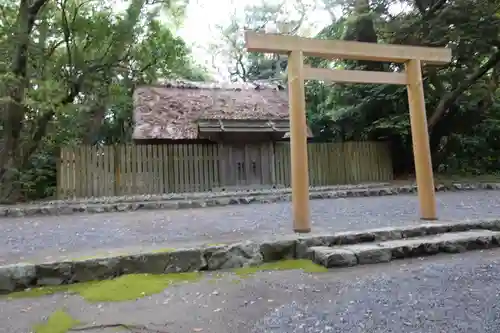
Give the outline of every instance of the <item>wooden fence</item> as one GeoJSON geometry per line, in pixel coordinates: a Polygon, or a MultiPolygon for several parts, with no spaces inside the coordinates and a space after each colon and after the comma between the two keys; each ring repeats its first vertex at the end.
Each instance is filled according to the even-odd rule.
{"type": "MultiPolygon", "coordinates": [[[[227,172],[224,152],[227,147],[223,145],[193,144],[168,144],[164,145],[123,145],[99,147],[95,146],[83,146],[62,149],[58,169],[58,198],[92,197],[122,195],[171,193],[208,191],[227,186],[223,177],[227,172]]],[[[345,143],[309,143],[309,169],[311,186],[319,186],[368,182],[387,181],[392,179],[392,165],[388,145],[380,142],[349,142],[345,143]]],[[[290,186],[290,150],[289,143],[266,144],[271,147],[266,153],[268,157],[262,164],[262,169],[270,175],[261,186],[290,186]]]]}

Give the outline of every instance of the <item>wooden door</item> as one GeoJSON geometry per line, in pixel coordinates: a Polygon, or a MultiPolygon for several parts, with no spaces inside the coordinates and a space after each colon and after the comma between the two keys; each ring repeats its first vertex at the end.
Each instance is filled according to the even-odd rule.
{"type": "Polygon", "coordinates": [[[247,185],[257,185],[262,184],[262,159],[260,151],[260,145],[245,145],[245,176],[247,185]]]}
{"type": "Polygon", "coordinates": [[[246,167],[247,167],[245,159],[244,146],[234,146],[230,148],[231,152],[230,169],[232,172],[232,180],[233,180],[231,185],[242,186],[246,185],[246,167]]]}
{"type": "Polygon", "coordinates": [[[263,165],[261,150],[261,145],[239,144],[241,145],[232,145],[227,147],[227,161],[226,168],[227,172],[224,176],[225,180],[225,186],[247,187],[249,186],[260,185],[264,183],[263,175],[262,171],[263,165]]]}

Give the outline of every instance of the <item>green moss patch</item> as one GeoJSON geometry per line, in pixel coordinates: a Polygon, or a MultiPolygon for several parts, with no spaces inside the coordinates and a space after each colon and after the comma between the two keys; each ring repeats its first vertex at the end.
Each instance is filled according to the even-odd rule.
{"type": "Polygon", "coordinates": [[[151,251],[148,252],[152,253],[167,253],[174,252],[178,249],[174,248],[161,248],[159,249],[155,249],[151,251]]]}
{"type": "Polygon", "coordinates": [[[258,272],[266,271],[293,270],[300,270],[307,273],[311,273],[326,272],[327,270],[325,267],[314,263],[312,261],[303,259],[297,260],[284,260],[275,262],[267,263],[257,266],[248,267],[240,268],[233,270],[234,273],[242,277],[254,274],[258,272]]]}
{"type": "Polygon", "coordinates": [[[68,285],[49,287],[41,287],[13,293],[6,295],[6,299],[31,298],[67,292],[73,294],[78,294],[90,302],[115,302],[131,300],[159,293],[171,285],[187,282],[192,282],[200,280],[202,275],[196,272],[191,272],[187,273],[154,274],[136,274],[126,275],[110,280],[88,282],[68,285]]]}
{"type": "MultiPolygon", "coordinates": [[[[139,274],[125,275],[115,279],[98,282],[86,287],[80,288],[76,292],[89,302],[115,302],[131,300],[159,293],[171,285],[186,282],[192,282],[201,279],[201,273],[181,273],[157,275],[147,274],[139,274]]],[[[74,290],[74,287],[69,288],[74,290]]]]}
{"type": "Polygon", "coordinates": [[[11,299],[28,298],[32,298],[51,295],[58,293],[68,292],[70,286],[66,285],[62,285],[60,286],[55,286],[39,287],[11,293],[0,298],[4,298],[11,299]]]}
{"type": "Polygon", "coordinates": [[[48,318],[46,322],[39,324],[35,325],[33,328],[34,333],[67,333],[73,328],[80,324],[80,323],[65,312],[61,310],[57,310],[48,318]]]}

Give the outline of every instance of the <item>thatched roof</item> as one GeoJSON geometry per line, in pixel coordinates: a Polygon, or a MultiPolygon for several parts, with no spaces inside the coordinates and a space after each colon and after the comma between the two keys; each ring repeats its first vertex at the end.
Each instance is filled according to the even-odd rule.
{"type": "Polygon", "coordinates": [[[180,82],[176,81],[161,85],[138,87],[134,93],[134,126],[133,139],[198,139],[198,132],[197,121],[209,119],[236,120],[288,120],[288,101],[287,92],[280,86],[261,84],[227,84],[180,82]]]}

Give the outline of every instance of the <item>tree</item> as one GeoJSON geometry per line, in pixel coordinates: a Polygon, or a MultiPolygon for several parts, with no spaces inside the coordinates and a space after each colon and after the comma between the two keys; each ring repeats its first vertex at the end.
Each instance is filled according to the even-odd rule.
{"type": "Polygon", "coordinates": [[[0,61],[2,122],[2,139],[0,143],[0,178],[2,186],[2,199],[9,201],[17,199],[21,189],[27,186],[26,174],[33,178],[34,164],[42,156],[53,156],[61,145],[80,142],[90,143],[126,141],[132,113],[132,92],[136,85],[152,83],[159,78],[192,77],[203,78],[203,72],[194,67],[185,43],[173,34],[161,21],[161,15],[166,12],[180,19],[182,2],[147,2],[143,0],[131,0],[127,8],[122,12],[113,11],[111,3],[91,0],[22,0],[17,4],[3,0],[0,4],[3,17],[0,46],[3,57],[0,61]]]}
{"type": "MultiPolygon", "coordinates": [[[[478,0],[470,1],[462,0],[444,1],[439,0],[401,1],[408,10],[397,13],[390,12],[392,1],[361,1],[345,2],[344,8],[345,18],[343,38],[352,40],[430,46],[450,46],[453,52],[453,59],[449,67],[424,67],[424,80],[431,137],[431,147],[434,157],[435,165],[439,170],[450,169],[450,158],[455,159],[460,150],[465,142],[470,146],[474,142],[478,143],[477,149],[486,150],[478,147],[481,140],[464,138],[481,137],[485,131],[491,133],[498,114],[494,101],[498,93],[499,34],[498,15],[499,2],[478,0]]],[[[361,85],[336,85],[332,87],[322,87],[322,94],[328,96],[321,101],[309,97],[309,110],[314,114],[328,114],[331,140],[353,140],[366,139],[387,140],[391,142],[396,172],[401,173],[412,172],[413,162],[410,137],[407,98],[404,87],[361,85]]],[[[371,70],[402,71],[401,66],[385,64],[353,62],[342,62],[334,65],[351,68],[360,66],[371,70]]],[[[339,37],[339,22],[334,22],[331,29],[326,28],[324,32],[332,31],[331,37],[339,37]]],[[[467,162],[475,165],[470,171],[479,169],[472,158],[467,162]]],[[[493,164],[489,162],[484,168],[491,170],[493,164]]],[[[467,169],[466,163],[460,163],[461,167],[467,169]]]]}
{"type": "Polygon", "coordinates": [[[243,35],[245,30],[266,31],[294,35],[299,33],[308,35],[313,25],[307,20],[317,4],[313,1],[303,0],[285,1],[279,0],[272,2],[266,1],[259,4],[245,7],[242,16],[236,9],[229,24],[225,26],[216,25],[216,29],[220,38],[219,42],[211,45],[210,49],[219,62],[228,66],[230,80],[247,82],[245,81],[268,80],[283,81],[285,77],[285,72],[287,65],[287,57],[282,55],[269,55],[245,52],[243,35]]]}

